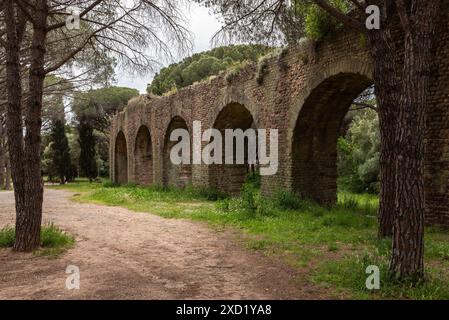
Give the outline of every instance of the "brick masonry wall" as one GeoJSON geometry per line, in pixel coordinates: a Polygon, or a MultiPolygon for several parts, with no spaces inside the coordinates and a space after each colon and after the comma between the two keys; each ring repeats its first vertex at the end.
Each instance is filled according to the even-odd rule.
{"type": "MultiPolygon", "coordinates": [[[[352,101],[372,83],[372,64],[369,53],[357,34],[346,33],[330,41],[320,42],[305,41],[296,46],[285,49],[280,56],[271,58],[261,84],[256,81],[257,65],[250,64],[234,77],[227,77],[223,74],[201,83],[195,84],[167,97],[152,97],[145,95],[130,101],[125,111],[115,116],[111,128],[110,158],[111,178],[117,182],[127,176],[129,181],[141,183],[168,184],[183,186],[190,182],[197,186],[211,186],[229,191],[238,190],[242,170],[236,168],[230,171],[223,166],[196,165],[177,168],[168,161],[168,137],[172,129],[173,119],[182,119],[192,137],[193,121],[201,121],[203,131],[209,128],[230,128],[249,127],[248,123],[239,120],[247,114],[251,115],[254,128],[279,129],[279,167],[277,175],[262,177],[262,191],[267,194],[281,188],[291,190],[325,204],[335,203],[337,189],[336,144],[341,123],[352,101]],[[136,142],[138,131],[143,126],[149,130],[151,153],[152,165],[142,163],[143,153],[136,142]],[[120,147],[121,143],[117,138],[121,131],[126,138],[126,148],[120,147]],[[127,169],[127,174],[117,172],[118,167],[127,169]],[[127,157],[127,164],[122,163],[127,157]],[[120,155],[126,151],[127,156],[120,155]]],[[[442,224],[449,228],[449,27],[440,30],[430,95],[426,159],[426,188],[427,220],[429,224],[442,224]]]]}

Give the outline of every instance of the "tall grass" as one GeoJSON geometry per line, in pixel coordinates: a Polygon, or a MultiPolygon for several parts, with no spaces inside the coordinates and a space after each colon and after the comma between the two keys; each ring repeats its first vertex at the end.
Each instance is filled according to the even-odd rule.
{"type": "MultiPolygon", "coordinates": [[[[41,229],[41,248],[36,252],[40,255],[54,256],[59,254],[70,248],[74,245],[75,240],[72,236],[66,233],[56,226],[51,223],[44,225],[41,229]]],[[[0,230],[0,248],[10,248],[14,246],[15,240],[15,230],[13,226],[7,226],[0,230]]]]}
{"type": "Polygon", "coordinates": [[[13,227],[6,226],[0,230],[0,248],[4,248],[11,247],[14,245],[15,237],[15,231],[13,227]]]}

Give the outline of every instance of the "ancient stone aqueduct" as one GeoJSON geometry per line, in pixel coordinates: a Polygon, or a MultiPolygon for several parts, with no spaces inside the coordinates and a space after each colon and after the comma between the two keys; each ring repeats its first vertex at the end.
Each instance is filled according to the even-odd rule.
{"type": "MultiPolygon", "coordinates": [[[[257,65],[251,63],[233,77],[222,74],[208,81],[185,88],[169,96],[156,98],[145,95],[130,101],[125,111],[115,116],[112,123],[110,148],[111,178],[119,183],[134,182],[144,185],[152,184],[182,186],[189,184],[216,188],[231,193],[238,192],[246,176],[247,166],[206,165],[174,166],[169,159],[170,148],[174,143],[169,141],[170,132],[178,128],[185,128],[192,132],[193,121],[201,121],[203,129],[250,128],[279,129],[279,169],[277,175],[262,177],[262,192],[269,193],[281,188],[291,190],[324,204],[330,204],[336,202],[337,186],[336,147],[340,126],[353,100],[372,83],[373,69],[369,54],[358,35],[345,33],[333,39],[319,43],[307,42],[285,49],[279,56],[269,59],[263,81],[257,81],[257,65]]],[[[427,114],[428,125],[426,159],[426,183],[427,223],[449,226],[449,24],[439,30],[439,40],[430,94],[430,104],[427,114]]]]}

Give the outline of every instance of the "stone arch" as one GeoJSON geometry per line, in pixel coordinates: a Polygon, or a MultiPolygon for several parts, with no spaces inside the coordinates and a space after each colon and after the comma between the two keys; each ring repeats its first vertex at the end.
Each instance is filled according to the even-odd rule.
{"type": "Polygon", "coordinates": [[[126,137],[121,130],[117,135],[116,139],[115,148],[115,183],[125,184],[128,183],[128,157],[126,137]]]}
{"type": "Polygon", "coordinates": [[[153,183],[153,156],[152,143],[150,131],[147,126],[143,125],[139,129],[136,138],[135,142],[134,155],[134,172],[136,183],[142,185],[149,185],[153,183]]]}
{"type": "Polygon", "coordinates": [[[177,165],[173,164],[170,158],[170,154],[172,147],[179,143],[175,141],[170,141],[170,136],[173,131],[177,129],[184,129],[188,131],[190,136],[190,132],[186,122],[183,118],[179,116],[175,116],[171,121],[166,131],[164,142],[163,155],[163,182],[164,186],[174,186],[180,188],[184,188],[192,183],[192,164],[185,164],[177,165]]]}
{"type": "Polygon", "coordinates": [[[314,88],[306,98],[301,108],[294,127],[292,139],[292,188],[294,192],[323,204],[329,205],[335,203],[337,199],[337,142],[341,125],[354,99],[372,84],[372,80],[364,74],[349,72],[341,72],[326,78],[314,88]]]}
{"type": "Polygon", "coordinates": [[[209,185],[214,188],[231,195],[235,195],[239,194],[248,174],[250,170],[250,167],[247,162],[248,158],[248,140],[245,138],[245,164],[236,164],[235,159],[236,154],[234,146],[234,165],[229,165],[225,164],[225,129],[241,129],[244,131],[251,128],[256,129],[255,122],[252,113],[243,105],[235,102],[227,105],[221,110],[216,119],[213,128],[221,131],[223,140],[223,164],[214,164],[209,167],[209,185]]]}

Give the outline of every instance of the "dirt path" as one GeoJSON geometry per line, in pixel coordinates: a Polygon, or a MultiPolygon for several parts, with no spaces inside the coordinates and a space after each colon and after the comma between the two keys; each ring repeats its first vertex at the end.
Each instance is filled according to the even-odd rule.
{"type": "MultiPolygon", "coordinates": [[[[233,236],[228,232],[217,232],[202,224],[183,220],[170,220],[146,213],[135,213],[122,208],[76,203],[69,200],[71,193],[46,189],[44,205],[44,222],[53,222],[76,237],[76,246],[56,259],[50,259],[29,254],[17,254],[5,249],[0,249],[0,299],[289,299],[312,298],[319,296],[314,288],[301,285],[293,271],[281,263],[244,249],[233,240],[233,236]],[[65,271],[68,264],[80,267],[81,281],[81,290],[66,290],[65,285],[67,277],[65,271]]],[[[0,227],[14,223],[14,198],[12,192],[0,192],[0,227]]]]}

